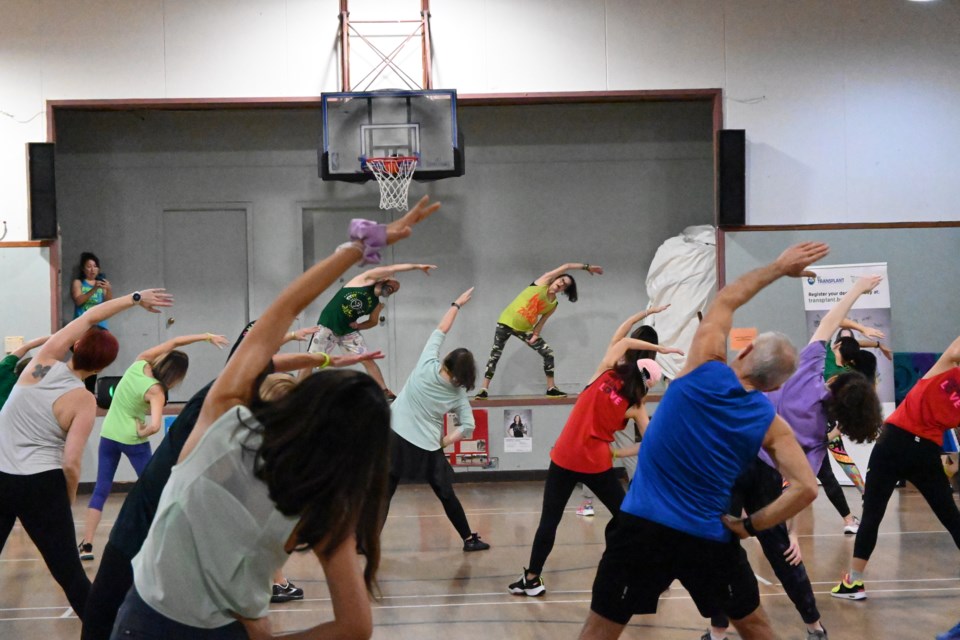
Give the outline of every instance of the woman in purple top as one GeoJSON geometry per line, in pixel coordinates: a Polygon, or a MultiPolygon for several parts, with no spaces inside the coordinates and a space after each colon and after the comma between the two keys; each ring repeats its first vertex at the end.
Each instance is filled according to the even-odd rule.
{"type": "MultiPolygon", "coordinates": [[[[823,373],[828,341],[860,296],[879,285],[880,275],[858,278],[847,294],[825,315],[807,346],[800,352],[797,370],[781,388],[766,394],[780,416],[790,425],[814,472],[819,471],[826,458],[828,424],[836,423],[842,432],[856,442],[874,440],[882,423],[882,413],[873,383],[860,373],[853,371],[836,376],[828,386],[824,384],[823,373]]],[[[826,637],[811,585],[803,564],[797,537],[784,523],[759,532],[757,537],[772,568],[806,624],[808,640],[826,637]]],[[[756,461],[738,480],[731,499],[730,513],[739,517],[742,510],[752,513],[772,502],[781,493],[783,480],[767,453],[762,448],[756,461]]],[[[724,637],[729,622],[724,614],[711,617],[711,628],[700,640],[716,640],[724,637]]]]}

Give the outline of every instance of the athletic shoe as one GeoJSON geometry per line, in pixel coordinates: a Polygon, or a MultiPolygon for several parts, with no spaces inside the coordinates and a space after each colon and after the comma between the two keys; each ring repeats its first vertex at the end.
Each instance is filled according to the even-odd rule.
{"type": "Polygon", "coordinates": [[[532,597],[538,597],[543,595],[546,591],[542,577],[538,575],[535,579],[528,581],[525,577],[527,572],[525,568],[519,580],[509,585],[508,589],[511,594],[518,595],[524,595],[532,597]]]}
{"type": "Polygon", "coordinates": [[[463,552],[469,552],[486,550],[490,548],[489,544],[481,540],[478,534],[474,532],[470,537],[463,541],[463,552]]]}
{"type": "Polygon", "coordinates": [[[584,503],[576,510],[576,515],[581,516],[594,516],[595,512],[592,503],[584,503]]]}
{"type": "Polygon", "coordinates": [[[845,524],[843,531],[845,535],[856,535],[859,529],[860,520],[854,516],[852,524],[845,524]]]}
{"type": "Polygon", "coordinates": [[[489,398],[488,391],[485,389],[481,389],[474,397],[475,400],[485,400],[489,398]]]}
{"type": "Polygon", "coordinates": [[[95,557],[93,551],[93,545],[82,540],[78,545],[78,551],[80,560],[85,561],[92,561],[95,557]]]}
{"type": "Polygon", "coordinates": [[[831,590],[831,596],[844,599],[855,600],[865,599],[867,596],[863,581],[850,582],[849,574],[844,574],[840,583],[831,590]]]}
{"type": "Polygon", "coordinates": [[[827,640],[828,636],[825,626],[822,630],[807,630],[807,640],[827,640]]]}
{"type": "Polygon", "coordinates": [[[558,398],[567,397],[567,394],[558,389],[556,386],[548,388],[545,395],[549,397],[556,397],[558,398]]]}
{"type": "Polygon", "coordinates": [[[936,640],[960,640],[960,622],[957,625],[945,633],[939,634],[936,636],[936,640]]]}
{"type": "Polygon", "coordinates": [[[388,403],[392,403],[396,398],[397,396],[391,390],[387,389],[383,389],[384,394],[386,399],[388,403]]]}
{"type": "Polygon", "coordinates": [[[298,587],[288,580],[286,585],[273,584],[272,590],[271,603],[282,603],[294,600],[301,600],[305,597],[303,589],[298,587]]]}

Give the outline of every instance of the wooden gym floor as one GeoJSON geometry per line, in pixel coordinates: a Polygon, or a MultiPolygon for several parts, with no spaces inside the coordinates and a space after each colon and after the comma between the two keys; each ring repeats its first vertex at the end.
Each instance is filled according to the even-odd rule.
{"type": "MultiPolygon", "coordinates": [[[[397,640],[431,638],[480,640],[576,637],[589,609],[591,583],[603,548],[603,529],[610,516],[599,504],[595,518],[575,516],[579,495],[573,495],[557,535],[557,543],[544,571],[548,594],[540,599],[508,595],[505,587],[517,578],[526,563],[539,516],[542,482],[457,484],[471,526],[493,546],[489,551],[466,554],[428,486],[400,486],[383,535],[384,556],[379,575],[383,598],[374,604],[375,638],[397,640]]],[[[827,594],[849,562],[854,537],[842,535],[842,522],[823,494],[798,519],[802,550],[825,624],[832,639],[931,638],[953,626],[960,618],[960,554],[918,493],[901,488],[891,500],[866,581],[869,599],[859,602],[840,601],[827,594]]],[[[29,539],[18,524],[0,556],[0,639],[51,640],[79,638],[80,625],[29,539]]],[[[274,631],[299,629],[331,618],[331,608],[322,573],[313,555],[297,554],[287,563],[286,574],[307,593],[303,601],[271,606],[274,631]]],[[[622,637],[697,640],[707,627],[683,589],[675,585],[661,599],[657,616],[635,616],[622,637]]],[[[804,626],[753,540],[744,543],[761,583],[762,602],[780,638],[804,638],[804,626]]],[[[107,503],[95,550],[99,552],[124,496],[112,496],[107,503]]],[[[74,510],[78,531],[82,528],[86,499],[81,495],[74,510]]],[[[861,502],[854,488],[845,489],[855,515],[861,502]]],[[[87,564],[92,579],[98,563],[87,564]]]]}

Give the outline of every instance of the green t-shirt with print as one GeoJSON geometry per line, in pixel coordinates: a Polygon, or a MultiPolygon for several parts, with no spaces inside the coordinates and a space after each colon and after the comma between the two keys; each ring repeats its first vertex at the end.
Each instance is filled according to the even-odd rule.
{"type": "Polygon", "coordinates": [[[375,285],[360,287],[344,287],[337,291],[321,312],[317,324],[329,329],[336,335],[341,336],[356,331],[350,324],[360,318],[368,315],[379,305],[379,300],[374,291],[375,285]]]}

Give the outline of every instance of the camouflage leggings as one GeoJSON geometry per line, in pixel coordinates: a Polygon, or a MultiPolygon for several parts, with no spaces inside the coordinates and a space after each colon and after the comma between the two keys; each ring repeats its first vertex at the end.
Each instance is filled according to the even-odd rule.
{"type": "Polygon", "coordinates": [[[531,334],[518,331],[499,322],[496,327],[493,346],[486,366],[485,379],[493,379],[498,362],[503,352],[503,348],[508,338],[514,335],[522,340],[524,344],[536,351],[543,359],[544,374],[551,378],[554,374],[554,352],[541,336],[532,344],[527,341],[531,334]]]}

